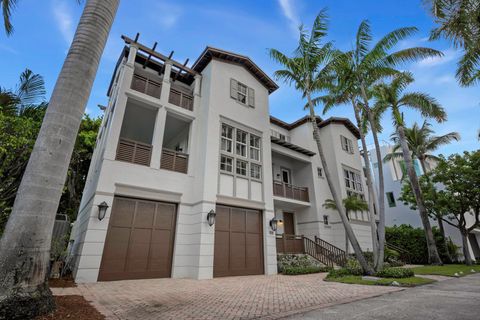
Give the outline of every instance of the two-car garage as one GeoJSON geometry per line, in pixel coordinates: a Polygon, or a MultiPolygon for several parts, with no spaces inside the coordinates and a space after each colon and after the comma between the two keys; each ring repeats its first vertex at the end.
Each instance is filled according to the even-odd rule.
{"type": "MultiPolygon", "coordinates": [[[[171,277],[175,235],[177,208],[176,204],[116,196],[114,200],[98,278],[99,281],[134,279],[161,278],[171,277]]],[[[216,211],[213,277],[264,274],[262,211],[221,205],[216,205],[216,211]]]]}

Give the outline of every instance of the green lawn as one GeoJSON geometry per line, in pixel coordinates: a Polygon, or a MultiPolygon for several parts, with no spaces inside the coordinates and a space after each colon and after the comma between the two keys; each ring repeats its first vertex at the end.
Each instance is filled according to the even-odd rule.
{"type": "Polygon", "coordinates": [[[428,284],[436,281],[434,280],[419,277],[401,278],[382,278],[376,281],[372,280],[363,280],[361,276],[347,275],[349,276],[345,276],[334,278],[327,278],[326,281],[338,282],[343,283],[351,284],[374,285],[382,285],[386,286],[390,285],[393,281],[397,281],[402,287],[411,287],[428,284]]]}
{"type": "Polygon", "coordinates": [[[463,276],[467,275],[472,274],[471,269],[475,270],[476,272],[480,272],[480,265],[475,265],[469,266],[461,264],[450,264],[452,265],[436,266],[429,266],[415,267],[411,269],[417,274],[432,275],[451,276],[451,277],[455,276],[455,273],[458,273],[459,276],[463,276]]]}

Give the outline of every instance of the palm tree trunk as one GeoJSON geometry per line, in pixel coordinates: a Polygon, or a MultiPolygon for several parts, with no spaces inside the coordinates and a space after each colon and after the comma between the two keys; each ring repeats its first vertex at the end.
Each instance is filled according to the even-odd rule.
{"type": "Polygon", "coordinates": [[[342,202],[336,190],[329,170],[327,164],[320,137],[318,125],[317,125],[315,112],[310,93],[306,93],[309,107],[310,118],[313,128],[313,132],[318,151],[327,182],[338,211],[346,233],[351,243],[357,259],[365,273],[370,275],[374,273],[373,269],[368,264],[362,252],[358,241],[349,222],[346,214],[344,210],[342,202]]]}
{"type": "Polygon", "coordinates": [[[385,246],[385,194],[383,166],[383,161],[380,149],[380,146],[377,133],[378,131],[374,120],[373,115],[369,106],[369,101],[366,93],[365,88],[362,81],[361,90],[365,106],[365,109],[370,126],[374,142],[377,161],[378,168],[377,166],[379,181],[378,208],[379,213],[378,234],[378,255],[376,263],[376,268],[379,270],[383,269],[385,246]]]}
{"type": "Polygon", "coordinates": [[[360,113],[358,106],[352,98],[352,104],[358,128],[359,128],[360,137],[362,145],[363,153],[363,157],[365,165],[366,177],[366,182],[369,194],[369,199],[368,203],[371,229],[372,243],[372,247],[375,269],[376,267],[378,272],[378,269],[378,250],[378,244],[377,231],[376,220],[373,201],[374,197],[373,180],[371,172],[370,163],[365,136],[365,135],[362,129],[362,125],[360,113]]]}
{"type": "Polygon", "coordinates": [[[471,258],[470,252],[468,248],[468,231],[466,230],[460,230],[461,235],[462,239],[462,246],[466,266],[467,265],[472,265],[473,263],[472,256],[471,258]]]}
{"type": "Polygon", "coordinates": [[[438,222],[439,231],[440,231],[445,249],[445,253],[447,257],[449,263],[453,262],[449,251],[448,248],[448,243],[447,238],[445,234],[445,231],[443,222],[442,217],[436,217],[438,222]]]}
{"type": "Polygon", "coordinates": [[[428,215],[424,202],[423,196],[420,187],[419,183],[418,178],[414,169],[410,152],[407,142],[405,134],[405,127],[401,124],[397,124],[397,131],[400,145],[402,149],[404,159],[411,186],[414,193],[416,199],[417,205],[423,225],[425,230],[428,252],[429,255],[428,260],[430,264],[437,265],[441,265],[442,262],[439,256],[438,252],[434,238],[428,215]]]}
{"type": "Polygon", "coordinates": [[[40,131],[17,193],[12,212],[0,243],[0,318],[17,319],[29,319],[53,309],[54,303],[47,283],[52,231],[56,213],[64,185],[68,167],[79,127],[91,90],[99,64],[100,59],[118,7],[119,0],[88,0],[86,4],[69,51],[54,88],[40,131]]]}

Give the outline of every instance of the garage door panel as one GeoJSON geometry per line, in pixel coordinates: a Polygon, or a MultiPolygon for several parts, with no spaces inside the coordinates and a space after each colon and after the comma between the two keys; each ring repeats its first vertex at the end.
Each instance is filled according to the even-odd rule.
{"type": "Polygon", "coordinates": [[[155,203],[151,202],[146,202],[140,201],[142,202],[138,202],[135,217],[134,227],[137,228],[151,228],[153,224],[155,215],[155,210],[156,206],[155,203]]]}
{"type": "Polygon", "coordinates": [[[217,217],[215,225],[214,277],[263,274],[263,247],[262,224],[261,212],[253,210],[217,205],[217,217]]]}
{"type": "Polygon", "coordinates": [[[120,199],[116,198],[112,207],[112,212],[116,213],[111,215],[110,222],[112,226],[121,227],[130,227],[133,222],[134,214],[135,210],[136,202],[130,199],[120,199]]]}
{"type": "Polygon", "coordinates": [[[112,212],[98,279],[100,281],[167,277],[171,276],[171,271],[176,215],[176,206],[172,204],[125,198],[115,197],[112,212]]]}

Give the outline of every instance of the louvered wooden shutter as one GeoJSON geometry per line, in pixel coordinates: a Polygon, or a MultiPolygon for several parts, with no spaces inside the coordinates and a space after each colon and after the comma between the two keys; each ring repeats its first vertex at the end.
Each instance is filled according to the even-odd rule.
{"type": "Polygon", "coordinates": [[[255,93],[254,89],[253,89],[249,87],[248,90],[248,105],[251,107],[255,107],[255,93]]]}
{"type": "Polygon", "coordinates": [[[230,82],[230,94],[233,99],[237,100],[238,85],[238,81],[232,78],[230,82]]]}

